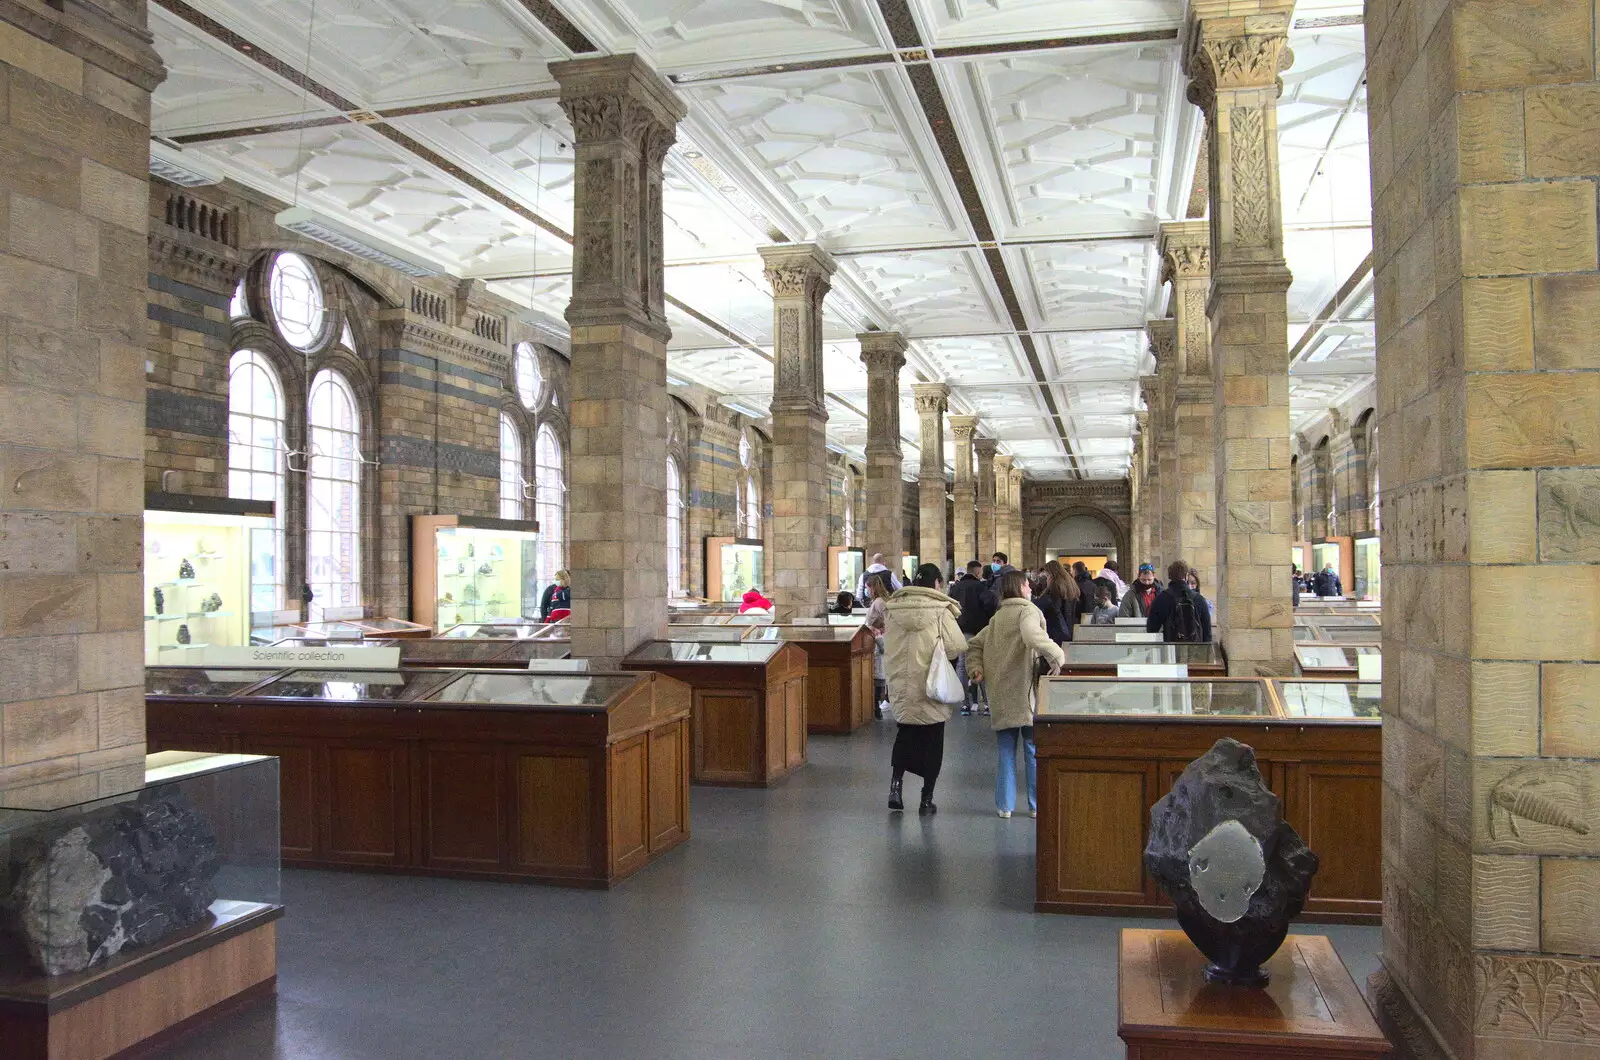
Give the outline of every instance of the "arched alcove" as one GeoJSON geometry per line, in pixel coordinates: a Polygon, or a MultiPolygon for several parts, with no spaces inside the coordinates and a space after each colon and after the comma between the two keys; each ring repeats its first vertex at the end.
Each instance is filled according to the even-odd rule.
{"type": "MultiPolygon", "coordinates": [[[[1132,559],[1127,530],[1118,520],[1100,508],[1084,505],[1076,505],[1057,510],[1045,520],[1038,537],[1039,550],[1045,560],[1061,557],[1072,559],[1084,558],[1115,559],[1124,570],[1132,559]]],[[[1090,569],[1098,569],[1098,565],[1090,561],[1090,569]]]]}

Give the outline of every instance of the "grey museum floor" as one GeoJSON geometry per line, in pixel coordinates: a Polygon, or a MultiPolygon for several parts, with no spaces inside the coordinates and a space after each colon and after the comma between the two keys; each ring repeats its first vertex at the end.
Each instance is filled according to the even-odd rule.
{"type": "MultiPolygon", "coordinates": [[[[1124,1056],[1115,1028],[1117,929],[1163,922],[1033,914],[1033,822],[1023,815],[1004,822],[993,814],[993,740],[985,718],[956,719],[950,724],[936,817],[919,819],[914,810],[918,780],[907,777],[908,815],[890,815],[884,807],[892,724],[883,721],[850,737],[812,738],[809,765],[773,791],[694,788],[692,840],[613,892],[307,871],[285,872],[278,1001],[216,1023],[165,1055],[176,1060],[322,1060],[832,1057],[872,1060],[986,1057],[1110,1060],[1124,1056]]],[[[1359,983],[1376,967],[1379,929],[1300,924],[1300,932],[1329,934],[1359,983]]]]}

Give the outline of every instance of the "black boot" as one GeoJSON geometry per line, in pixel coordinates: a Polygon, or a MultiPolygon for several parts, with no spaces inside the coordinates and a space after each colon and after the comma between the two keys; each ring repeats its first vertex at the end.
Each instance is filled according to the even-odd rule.
{"type": "Polygon", "coordinates": [[[888,804],[888,808],[893,811],[903,811],[902,788],[903,774],[897,772],[892,776],[888,804]]]}
{"type": "Polygon", "coordinates": [[[919,805],[919,815],[932,815],[937,813],[937,808],[933,800],[934,783],[930,781],[924,784],[919,805]]]}

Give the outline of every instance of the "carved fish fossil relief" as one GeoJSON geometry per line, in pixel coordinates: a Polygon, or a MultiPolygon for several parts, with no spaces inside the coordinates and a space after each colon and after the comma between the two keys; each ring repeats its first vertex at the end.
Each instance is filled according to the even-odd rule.
{"type": "Polygon", "coordinates": [[[1562,794],[1576,795],[1575,782],[1558,774],[1530,775],[1533,767],[1527,767],[1508,775],[1495,785],[1490,794],[1489,822],[1492,839],[1498,839],[1498,810],[1503,813],[1513,836],[1521,838],[1518,818],[1566,830],[1579,835],[1588,835],[1591,829],[1580,813],[1568,807],[1558,796],[1562,794]]]}

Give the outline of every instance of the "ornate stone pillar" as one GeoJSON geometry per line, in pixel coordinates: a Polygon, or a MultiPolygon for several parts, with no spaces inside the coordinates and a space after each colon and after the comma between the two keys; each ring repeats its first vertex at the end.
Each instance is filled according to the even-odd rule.
{"type": "Polygon", "coordinates": [[[1404,1055],[1588,1060],[1600,1054],[1600,642],[1594,616],[1600,585],[1600,289],[1596,199],[1594,9],[1590,0],[1511,4],[1385,0],[1368,4],[1366,34],[1373,129],[1374,271],[1379,316],[1377,393],[1383,571],[1383,966],[1372,993],[1404,1055]],[[1425,87],[1427,123],[1419,120],[1417,88],[1425,87]]]}
{"type": "Polygon", "coordinates": [[[1150,408],[1154,447],[1152,458],[1159,471],[1157,502],[1160,512],[1160,536],[1157,540],[1154,561],[1158,568],[1158,577],[1165,579],[1165,567],[1180,556],[1180,471],[1175,400],[1177,388],[1177,322],[1170,317],[1147,322],[1146,329],[1150,350],[1156,361],[1157,371],[1149,382],[1150,408]]]}
{"type": "Polygon", "coordinates": [[[1026,476],[1022,470],[1013,466],[1009,473],[1010,477],[1008,497],[1010,502],[1011,541],[1012,547],[1008,554],[1012,555],[1013,563],[1020,568],[1025,568],[1028,564],[1024,562],[1026,546],[1026,537],[1023,510],[1023,484],[1026,476]]]}
{"type": "Polygon", "coordinates": [[[549,64],[575,135],[575,252],[572,297],[565,315],[571,329],[570,569],[573,589],[572,654],[609,664],[646,640],[664,635],[666,622],[666,545],[665,454],[667,445],[666,344],[671,334],[663,308],[662,164],[686,109],[666,82],[634,54],[549,64]]]}
{"type": "Polygon", "coordinates": [[[945,553],[948,539],[946,519],[946,482],[944,472],[943,418],[948,406],[949,387],[942,382],[913,384],[916,407],[919,414],[921,446],[918,486],[919,494],[919,553],[923,563],[937,563],[948,578],[950,571],[945,553]]]}
{"type": "Polygon", "coordinates": [[[1000,549],[996,526],[996,483],[994,470],[998,441],[990,438],[978,438],[973,442],[976,461],[975,473],[977,518],[977,558],[986,565],[991,555],[1000,549]]]}
{"type": "Polygon", "coordinates": [[[994,456],[995,503],[995,549],[1005,553],[1011,561],[1015,562],[1013,533],[1012,502],[1010,492],[1010,475],[1014,458],[1009,455],[1002,454],[994,456]]]}
{"type": "Polygon", "coordinates": [[[826,567],[828,486],[821,319],[823,303],[836,265],[815,244],[785,244],[759,247],[774,294],[774,390],[771,408],[773,423],[772,554],[768,556],[768,589],[780,618],[811,617],[822,613],[830,582],[826,567]]]}
{"type": "Polygon", "coordinates": [[[904,545],[904,487],[900,433],[899,374],[905,363],[906,342],[899,332],[866,332],[858,335],[862,361],[867,368],[868,390],[866,459],[867,527],[865,550],[868,557],[881,552],[891,570],[899,571],[904,545]]]}
{"type": "Polygon", "coordinates": [[[1139,432],[1137,444],[1142,467],[1137,545],[1138,555],[1129,558],[1130,567],[1123,572],[1125,578],[1131,578],[1139,563],[1156,561],[1161,539],[1160,483],[1159,464],[1156,454],[1157,442],[1155,431],[1154,409],[1157,403],[1156,384],[1154,377],[1145,375],[1141,380],[1141,389],[1147,405],[1146,409],[1135,413],[1139,432]]]}
{"type": "Polygon", "coordinates": [[[1178,480],[1175,486],[1177,508],[1176,556],[1202,572],[1207,586],[1217,576],[1215,531],[1217,503],[1215,480],[1214,389],[1210,367],[1211,349],[1206,306],[1210,283],[1210,226],[1208,220],[1162,223],[1159,236],[1163,281],[1172,285],[1173,326],[1173,373],[1172,412],[1178,480]]]}
{"type": "Polygon", "coordinates": [[[1286,41],[1294,0],[1190,0],[1185,62],[1190,99],[1205,111],[1209,141],[1212,282],[1210,301],[1214,411],[1218,570],[1214,580],[1218,618],[1232,674],[1290,674],[1294,672],[1290,589],[1291,497],[1286,295],[1292,278],[1284,260],[1278,166],[1277,75],[1293,61],[1286,41]]]}
{"type": "Polygon", "coordinates": [[[949,421],[954,447],[953,508],[952,514],[954,550],[952,564],[961,567],[974,558],[979,558],[977,550],[977,494],[973,468],[974,440],[979,417],[968,415],[951,415],[949,421]]]}

